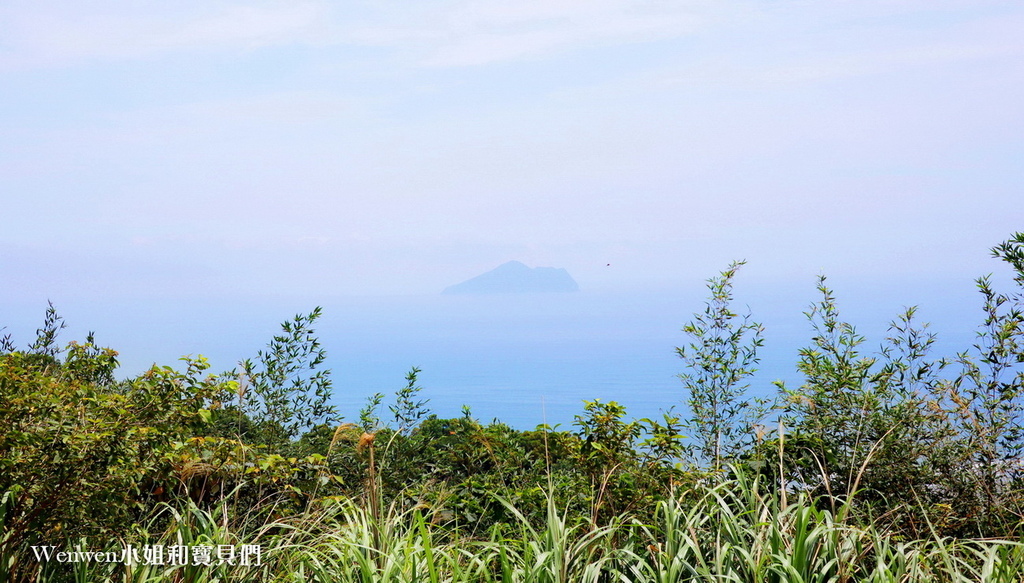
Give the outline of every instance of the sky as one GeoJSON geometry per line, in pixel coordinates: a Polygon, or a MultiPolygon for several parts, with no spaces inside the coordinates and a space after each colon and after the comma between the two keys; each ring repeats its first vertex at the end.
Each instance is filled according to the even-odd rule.
{"type": "Polygon", "coordinates": [[[963,280],[1000,269],[988,249],[1024,226],[1024,4],[975,0],[755,0],[293,1],[92,1],[4,0],[0,13],[0,305],[45,307],[45,300],[109,302],[153,299],[305,297],[431,294],[510,260],[568,269],[584,290],[658,290],[706,279],[735,259],[746,259],[750,281],[807,281],[824,272],[851,286],[963,280]]]}

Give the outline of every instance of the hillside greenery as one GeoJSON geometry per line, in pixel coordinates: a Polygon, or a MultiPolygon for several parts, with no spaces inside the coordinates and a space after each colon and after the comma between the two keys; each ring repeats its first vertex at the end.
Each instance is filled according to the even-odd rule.
{"type": "Polygon", "coordinates": [[[806,313],[812,337],[795,358],[804,380],[799,386],[780,385],[773,399],[755,399],[746,392],[766,332],[752,314],[735,313],[731,294],[740,261],[708,281],[709,300],[682,329],[679,402],[687,404],[685,416],[670,407],[657,419],[633,419],[618,402],[585,401],[571,428],[520,430],[498,422],[480,423],[467,407],[457,419],[431,415],[414,367],[394,395],[373,395],[360,412],[338,412],[331,404],[331,378],[315,328],[321,309],[293,317],[258,355],[229,372],[215,373],[201,356],[119,378],[117,352],[97,345],[92,335],[79,342],[62,342],[63,320],[51,304],[33,342],[23,347],[0,337],[0,580],[18,582],[69,581],[462,581],[543,582],[598,581],[1019,581],[1024,559],[1024,232],[991,250],[1015,276],[1012,290],[997,290],[988,276],[976,280],[981,309],[975,344],[954,355],[934,355],[935,338],[912,307],[895,316],[878,351],[843,316],[825,277],[819,278],[818,298],[806,313]],[[204,547],[260,546],[260,564],[43,560],[38,549],[111,551],[154,545],[204,547]]]}

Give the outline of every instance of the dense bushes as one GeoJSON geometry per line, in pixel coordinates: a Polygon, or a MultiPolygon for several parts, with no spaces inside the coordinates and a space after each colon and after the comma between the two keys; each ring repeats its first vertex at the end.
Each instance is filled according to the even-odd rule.
{"type": "Polygon", "coordinates": [[[193,435],[201,425],[207,406],[220,388],[215,380],[200,377],[206,364],[201,360],[188,360],[183,373],[169,368],[154,368],[139,377],[125,382],[111,382],[116,353],[87,344],[70,343],[62,360],[39,352],[11,352],[0,356],[0,490],[7,497],[4,531],[0,544],[7,546],[54,538],[67,539],[82,535],[118,531],[146,512],[144,485],[162,480],[168,469],[165,458],[172,444],[193,435]]]}

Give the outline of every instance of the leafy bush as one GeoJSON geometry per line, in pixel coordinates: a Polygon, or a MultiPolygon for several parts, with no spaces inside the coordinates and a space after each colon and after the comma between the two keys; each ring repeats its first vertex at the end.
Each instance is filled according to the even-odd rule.
{"type": "Polygon", "coordinates": [[[206,408],[226,386],[202,372],[208,367],[203,359],[185,359],[186,369],[180,373],[168,367],[154,367],[137,378],[122,382],[110,382],[117,363],[115,351],[72,342],[63,353],[52,351],[48,343],[35,345],[30,351],[0,354],[0,449],[0,489],[8,498],[2,546],[17,547],[40,540],[69,540],[83,535],[117,531],[139,517],[143,485],[167,471],[161,460],[177,441],[189,438],[210,414],[206,408]]]}
{"type": "Polygon", "coordinates": [[[679,375],[687,392],[691,417],[688,423],[696,444],[690,448],[696,462],[708,463],[718,472],[728,460],[733,460],[750,444],[751,426],[761,419],[756,403],[745,397],[748,378],[756,372],[755,365],[759,362],[757,351],[763,344],[764,326],[751,320],[750,314],[741,317],[731,308],[733,279],[744,261],[733,263],[717,277],[708,280],[707,284],[710,295],[703,312],[696,313],[693,320],[682,329],[691,339],[690,345],[676,349],[687,370],[679,375]]]}

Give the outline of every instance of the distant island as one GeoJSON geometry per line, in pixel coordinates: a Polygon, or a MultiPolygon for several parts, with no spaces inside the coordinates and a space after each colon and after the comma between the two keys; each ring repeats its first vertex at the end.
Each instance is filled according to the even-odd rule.
{"type": "Polygon", "coordinates": [[[473,294],[574,292],[579,291],[579,286],[564,268],[544,267],[531,268],[518,261],[509,261],[492,270],[460,283],[445,288],[441,294],[473,294]]]}

